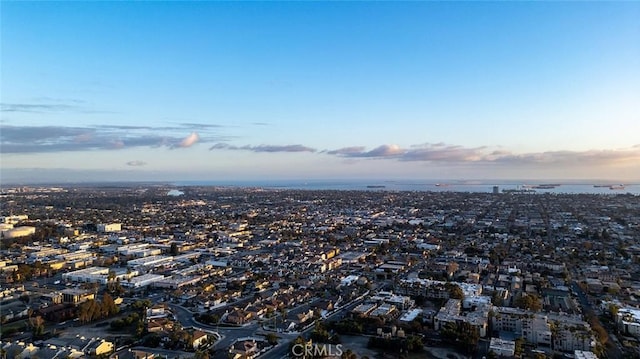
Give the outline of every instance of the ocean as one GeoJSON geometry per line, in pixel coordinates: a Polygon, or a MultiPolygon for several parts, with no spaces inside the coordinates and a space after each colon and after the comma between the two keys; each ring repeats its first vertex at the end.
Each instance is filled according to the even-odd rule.
{"type": "Polygon", "coordinates": [[[613,182],[577,183],[568,182],[514,181],[461,181],[457,180],[447,181],[384,180],[256,180],[254,181],[179,181],[172,183],[175,187],[203,186],[240,187],[274,189],[321,190],[357,190],[380,191],[422,191],[492,193],[494,186],[498,186],[498,191],[528,190],[532,193],[583,194],[605,194],[609,195],[622,194],[629,194],[640,195],[640,184],[625,184],[613,182]],[[543,186],[543,189],[536,186],[543,186]]]}

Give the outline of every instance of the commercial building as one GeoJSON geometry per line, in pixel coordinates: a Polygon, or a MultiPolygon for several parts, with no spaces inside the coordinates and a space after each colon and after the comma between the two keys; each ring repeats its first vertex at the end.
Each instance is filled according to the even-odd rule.
{"type": "Polygon", "coordinates": [[[490,352],[494,352],[497,356],[513,357],[515,353],[515,341],[505,340],[498,338],[491,338],[489,349],[490,352]]]}
{"type": "Polygon", "coordinates": [[[619,330],[628,335],[640,338],[640,309],[631,307],[624,307],[619,309],[616,315],[616,321],[618,325],[619,330]]]}
{"type": "Polygon", "coordinates": [[[121,223],[110,223],[106,224],[102,223],[101,224],[97,224],[97,231],[103,233],[119,232],[122,230],[121,225],[121,223]]]}

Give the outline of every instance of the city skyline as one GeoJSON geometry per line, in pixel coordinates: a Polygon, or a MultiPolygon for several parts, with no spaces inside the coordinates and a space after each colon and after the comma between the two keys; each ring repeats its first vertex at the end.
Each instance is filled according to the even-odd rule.
{"type": "Polygon", "coordinates": [[[86,2],[2,2],[2,56],[0,150],[2,157],[1,183],[21,182],[139,181],[374,178],[379,179],[591,179],[640,180],[640,45],[639,2],[478,2],[86,2]]]}

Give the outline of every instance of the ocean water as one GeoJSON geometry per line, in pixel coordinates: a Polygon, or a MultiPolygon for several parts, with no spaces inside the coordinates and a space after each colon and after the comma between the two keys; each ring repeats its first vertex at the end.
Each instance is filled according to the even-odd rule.
{"type": "Polygon", "coordinates": [[[207,186],[240,187],[275,189],[322,190],[357,190],[380,191],[420,191],[492,193],[494,186],[498,186],[500,192],[511,190],[533,189],[534,193],[562,193],[605,194],[610,195],[631,193],[629,194],[640,195],[640,184],[624,184],[624,189],[609,189],[609,185],[618,186],[622,183],[608,182],[597,182],[598,185],[607,185],[607,187],[595,187],[593,183],[548,182],[532,181],[528,182],[502,181],[491,182],[487,181],[434,181],[390,180],[314,180],[310,181],[298,180],[257,180],[255,181],[180,181],[172,184],[176,186],[207,186]],[[553,184],[558,186],[547,189],[535,189],[531,187],[542,184],[553,184]]]}

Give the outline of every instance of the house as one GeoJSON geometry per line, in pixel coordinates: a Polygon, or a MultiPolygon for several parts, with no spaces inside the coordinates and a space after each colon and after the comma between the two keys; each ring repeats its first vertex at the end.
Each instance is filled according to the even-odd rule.
{"type": "Polygon", "coordinates": [[[249,305],[245,307],[245,311],[249,313],[255,318],[262,318],[264,314],[266,314],[267,310],[266,306],[265,306],[261,304],[256,304],[254,305],[249,305]]]}
{"type": "Polygon", "coordinates": [[[147,331],[151,333],[171,330],[173,328],[174,324],[173,322],[165,318],[154,318],[156,319],[151,319],[147,321],[147,331]]]}
{"type": "Polygon", "coordinates": [[[322,317],[326,317],[328,314],[334,310],[334,304],[333,300],[321,300],[315,304],[315,309],[318,314],[322,317]]]}
{"type": "Polygon", "coordinates": [[[114,349],[114,343],[104,340],[93,340],[85,349],[85,353],[91,356],[99,356],[111,353],[114,349]]]}
{"type": "Polygon", "coordinates": [[[294,313],[296,314],[289,313],[287,316],[287,321],[291,321],[291,322],[295,323],[296,326],[300,326],[313,318],[314,312],[312,309],[308,309],[307,311],[299,313],[294,313]]]}
{"type": "Polygon", "coordinates": [[[195,330],[193,334],[193,349],[197,349],[201,347],[207,343],[208,335],[204,332],[199,330],[195,330]]]}
{"type": "Polygon", "coordinates": [[[252,359],[258,356],[259,352],[258,345],[256,341],[252,339],[242,340],[236,342],[229,348],[230,358],[237,359],[252,359]]]}
{"type": "Polygon", "coordinates": [[[146,312],[146,318],[147,320],[154,319],[163,318],[167,317],[169,313],[166,310],[166,306],[161,304],[157,304],[152,307],[147,309],[146,312]]]}
{"type": "Polygon", "coordinates": [[[241,325],[245,324],[251,320],[253,319],[253,314],[244,310],[240,309],[235,309],[227,315],[225,321],[232,324],[241,325]]]}

